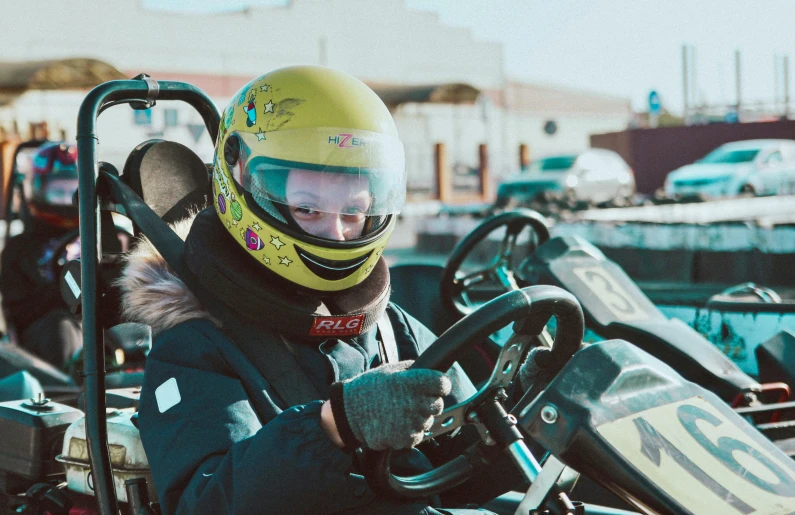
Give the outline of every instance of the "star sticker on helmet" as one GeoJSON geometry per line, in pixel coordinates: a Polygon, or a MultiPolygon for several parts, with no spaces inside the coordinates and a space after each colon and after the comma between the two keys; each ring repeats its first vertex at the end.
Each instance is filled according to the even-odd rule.
{"type": "Polygon", "coordinates": [[[257,221],[255,221],[252,225],[252,227],[253,229],[258,231],[261,230],[261,227],[257,221]]]}
{"type": "Polygon", "coordinates": [[[260,91],[263,92],[268,92],[270,85],[268,84],[264,84],[260,86],[260,91]]]}
{"type": "Polygon", "coordinates": [[[290,267],[288,266],[293,262],[286,256],[282,257],[279,257],[280,261],[279,265],[280,264],[290,267]]]}
{"type": "Polygon", "coordinates": [[[274,113],[274,104],[271,99],[265,106],[264,113],[274,113]]]}
{"type": "Polygon", "coordinates": [[[264,263],[265,262],[266,265],[270,265],[271,263],[269,257],[265,256],[262,259],[264,263]]]}
{"type": "Polygon", "coordinates": [[[263,129],[259,128],[259,131],[256,133],[255,134],[257,138],[257,141],[261,141],[266,140],[266,133],[261,130],[263,129]]]}
{"type": "Polygon", "coordinates": [[[277,236],[272,236],[271,239],[270,243],[275,246],[278,251],[281,247],[285,245],[277,236]]]}
{"type": "Polygon", "coordinates": [[[369,265],[365,270],[365,273],[369,274],[372,270],[373,269],[373,265],[369,265]]]}
{"type": "Polygon", "coordinates": [[[232,220],[232,224],[233,226],[237,226],[239,222],[236,220],[232,220]]]}
{"type": "Polygon", "coordinates": [[[231,228],[231,223],[228,221],[226,221],[226,224],[228,228],[231,228]]]}

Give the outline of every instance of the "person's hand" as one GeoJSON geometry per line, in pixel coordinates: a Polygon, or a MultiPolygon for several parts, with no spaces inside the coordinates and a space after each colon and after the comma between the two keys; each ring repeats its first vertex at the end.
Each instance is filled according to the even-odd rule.
{"type": "Polygon", "coordinates": [[[334,441],[337,432],[346,448],[366,447],[375,450],[411,448],[421,442],[424,434],[432,426],[434,418],[443,411],[443,397],[451,392],[451,380],[441,372],[424,369],[409,369],[413,361],[402,361],[398,363],[382,365],[343,382],[332,385],[330,405],[335,427],[325,429],[334,441]]]}

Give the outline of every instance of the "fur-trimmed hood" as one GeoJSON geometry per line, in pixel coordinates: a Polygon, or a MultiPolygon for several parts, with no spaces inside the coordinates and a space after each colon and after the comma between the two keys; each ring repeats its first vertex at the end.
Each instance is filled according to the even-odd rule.
{"type": "MultiPolygon", "coordinates": [[[[128,254],[121,278],[116,283],[122,292],[122,316],[126,321],[142,323],[151,326],[153,335],[192,319],[214,319],[201,305],[197,298],[173,272],[148,238],[142,236],[132,251],[128,254]]],[[[170,226],[182,240],[186,239],[197,213],[194,213],[188,217],[170,226]]]]}

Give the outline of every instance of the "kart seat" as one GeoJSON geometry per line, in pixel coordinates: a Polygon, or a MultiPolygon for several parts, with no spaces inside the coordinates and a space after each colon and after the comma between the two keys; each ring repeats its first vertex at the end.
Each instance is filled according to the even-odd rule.
{"type": "Polygon", "coordinates": [[[158,139],[152,139],[140,144],[130,153],[124,167],[122,178],[164,221],[171,223],[183,218],[193,209],[200,208],[207,204],[210,193],[210,176],[208,168],[194,152],[182,144],[158,139]]]}
{"type": "MultiPolygon", "coordinates": [[[[128,184],[155,213],[168,223],[172,223],[187,217],[193,212],[207,205],[211,190],[209,169],[193,151],[182,144],[158,139],[153,139],[144,142],[135,147],[126,160],[121,178],[128,184]]],[[[126,358],[142,362],[151,347],[151,332],[149,327],[138,324],[121,324],[115,325],[111,322],[107,325],[106,338],[113,348],[124,350],[126,358]]],[[[120,373],[118,378],[111,374],[105,379],[117,387],[125,387],[141,381],[128,373],[120,373]]],[[[110,296],[120,294],[117,290],[110,296]]],[[[113,285],[113,280],[105,283],[113,285]]]]}
{"type": "Polygon", "coordinates": [[[457,321],[459,317],[454,316],[445,309],[441,301],[439,286],[444,268],[436,264],[431,264],[409,263],[411,264],[397,264],[390,267],[390,281],[392,289],[390,300],[416,318],[437,335],[441,334],[457,321]]]}

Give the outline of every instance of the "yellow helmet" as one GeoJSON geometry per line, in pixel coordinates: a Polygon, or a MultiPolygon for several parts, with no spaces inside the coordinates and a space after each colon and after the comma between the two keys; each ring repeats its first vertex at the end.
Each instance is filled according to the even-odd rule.
{"type": "Polygon", "coordinates": [[[265,268],[298,285],[321,291],[340,291],[359,284],[367,278],[379,260],[394,226],[395,217],[405,202],[406,176],[404,151],[391,115],[379,97],[364,83],[345,73],[319,66],[297,66],[279,69],[252,80],[238,92],[224,110],[214,159],[213,184],[215,208],[223,224],[237,242],[265,268]]]}

